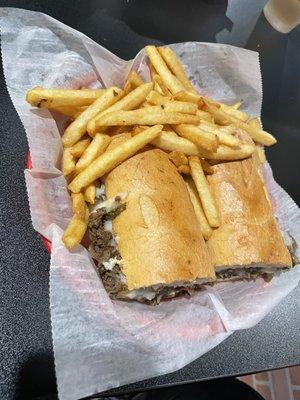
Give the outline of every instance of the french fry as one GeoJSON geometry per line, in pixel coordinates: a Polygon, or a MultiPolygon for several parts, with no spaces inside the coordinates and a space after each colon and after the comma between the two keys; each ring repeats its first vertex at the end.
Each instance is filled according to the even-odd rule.
{"type": "Polygon", "coordinates": [[[217,152],[211,153],[213,152],[208,152],[205,154],[203,154],[203,157],[207,159],[213,160],[226,161],[232,161],[244,159],[250,157],[253,153],[255,149],[254,145],[247,144],[243,144],[236,148],[229,147],[225,145],[220,145],[216,151],[217,152]]]}
{"type": "Polygon", "coordinates": [[[156,73],[153,77],[153,81],[157,91],[167,96],[169,96],[171,93],[167,87],[164,83],[161,77],[157,74],[156,73]],[[158,86],[158,90],[157,90],[157,86],[158,86]]]}
{"type": "Polygon", "coordinates": [[[50,110],[58,112],[73,119],[75,119],[79,114],[85,110],[86,106],[82,107],[63,106],[58,106],[56,107],[51,107],[50,110]]]}
{"type": "Polygon", "coordinates": [[[148,66],[150,74],[151,79],[152,81],[154,80],[154,76],[158,74],[157,73],[154,67],[151,63],[150,61],[148,65],[148,66]]]}
{"type": "Polygon", "coordinates": [[[72,204],[73,216],[68,226],[63,235],[62,239],[64,243],[67,248],[71,249],[80,243],[86,231],[89,216],[89,212],[85,202],[84,197],[82,193],[76,194],[71,194],[72,204]]]}
{"type": "Polygon", "coordinates": [[[152,104],[153,105],[159,105],[164,104],[171,101],[172,100],[171,96],[165,96],[153,90],[152,89],[146,98],[147,102],[152,104]]]}
{"type": "Polygon", "coordinates": [[[147,129],[135,136],[127,140],[117,147],[107,151],[91,163],[86,169],[79,173],[69,185],[69,189],[74,193],[78,193],[85,187],[113,169],[122,162],[132,156],[138,151],[157,137],[163,128],[161,124],[147,129]]]}
{"type": "Polygon", "coordinates": [[[191,201],[193,205],[197,220],[198,220],[200,227],[201,232],[205,240],[208,240],[211,235],[213,231],[208,222],[204,213],[199,197],[197,190],[193,181],[190,177],[186,182],[186,184],[189,194],[191,201]]]}
{"type": "Polygon", "coordinates": [[[181,62],[171,48],[167,47],[159,47],[158,50],[160,54],[166,63],[169,68],[172,72],[178,79],[187,91],[189,91],[195,94],[197,93],[194,87],[187,76],[181,62]]]}
{"type": "Polygon", "coordinates": [[[115,111],[107,113],[100,117],[96,121],[96,129],[102,126],[127,125],[133,125],[137,124],[144,125],[169,124],[195,124],[199,123],[199,119],[196,115],[186,114],[178,112],[170,112],[165,110],[172,108],[165,106],[163,110],[160,106],[153,106],[130,111],[115,111]]]}
{"type": "Polygon", "coordinates": [[[242,103],[240,101],[238,102],[237,102],[231,105],[231,107],[237,110],[240,108],[242,103]]]}
{"type": "Polygon", "coordinates": [[[233,107],[222,103],[220,106],[221,110],[234,117],[241,120],[242,121],[247,121],[249,117],[247,113],[239,110],[233,107]]]}
{"type": "Polygon", "coordinates": [[[162,131],[158,137],[151,142],[151,144],[163,150],[168,152],[175,151],[180,151],[187,155],[199,155],[199,148],[192,142],[184,138],[178,136],[172,131],[162,131]]]}
{"type": "Polygon", "coordinates": [[[179,165],[177,168],[178,172],[181,174],[190,175],[191,172],[190,169],[189,165],[179,165]]]}
{"type": "Polygon", "coordinates": [[[92,141],[88,146],[78,161],[76,165],[75,172],[77,174],[89,166],[91,163],[93,161],[105,151],[111,140],[111,137],[107,135],[97,133],[94,137],[92,141]]]}
{"type": "Polygon", "coordinates": [[[191,169],[191,175],[198,191],[202,206],[206,217],[210,226],[213,227],[217,227],[220,225],[220,221],[217,208],[212,194],[208,183],[205,177],[202,167],[201,163],[198,157],[190,156],[189,159],[189,165],[191,169]]]}
{"type": "MultiPolygon", "coordinates": [[[[145,100],[147,95],[153,88],[153,82],[141,85],[132,91],[123,98],[114,104],[103,112],[97,115],[97,116],[90,120],[87,126],[87,130],[90,136],[94,136],[98,129],[96,122],[100,118],[101,118],[106,114],[110,112],[117,111],[124,111],[131,110],[139,106],[145,100]]],[[[102,132],[105,128],[101,130],[102,132]]]]}
{"type": "Polygon", "coordinates": [[[228,114],[205,100],[205,106],[206,110],[210,112],[216,120],[225,120],[248,133],[251,138],[255,141],[264,145],[269,146],[276,143],[276,139],[269,133],[263,130],[257,129],[238,119],[228,114]]]}
{"type": "Polygon", "coordinates": [[[168,155],[170,160],[172,161],[174,165],[178,167],[181,165],[188,165],[188,160],[186,156],[185,156],[183,152],[179,151],[173,151],[168,155]]]}
{"type": "Polygon", "coordinates": [[[84,189],[84,197],[85,201],[91,204],[95,204],[96,186],[94,182],[90,184],[84,189]]]}
{"type": "Polygon", "coordinates": [[[191,141],[201,148],[213,152],[217,150],[218,144],[218,137],[214,134],[205,130],[201,129],[197,126],[186,124],[182,124],[173,127],[176,133],[185,138],[191,141]]]}
{"type": "Polygon", "coordinates": [[[237,132],[237,127],[236,127],[233,125],[228,125],[224,126],[218,126],[219,132],[221,132],[226,133],[231,135],[237,132]]]}
{"type": "Polygon", "coordinates": [[[208,112],[202,110],[198,110],[196,114],[200,119],[200,120],[204,120],[208,122],[214,123],[214,119],[212,115],[208,112]]]}
{"type": "Polygon", "coordinates": [[[202,129],[212,133],[218,136],[219,140],[219,143],[222,144],[226,145],[230,147],[237,147],[242,144],[241,143],[239,139],[225,132],[219,130],[218,127],[213,125],[213,124],[203,122],[198,126],[202,129]]]}
{"type": "Polygon", "coordinates": [[[76,164],[75,165],[75,160],[72,154],[71,153],[70,149],[66,149],[68,148],[64,149],[63,148],[62,161],[62,171],[64,176],[66,176],[68,175],[75,170],[76,164]]]}
{"type": "Polygon", "coordinates": [[[248,121],[248,125],[252,126],[252,127],[260,130],[261,128],[261,124],[259,119],[257,118],[253,118],[248,121]]]}
{"type": "Polygon", "coordinates": [[[202,167],[203,171],[207,174],[211,174],[213,173],[213,169],[211,165],[205,160],[204,159],[200,159],[200,160],[202,167]]]}
{"type": "Polygon", "coordinates": [[[183,101],[193,103],[198,105],[199,101],[201,100],[201,96],[197,94],[193,93],[184,90],[174,94],[173,97],[174,100],[183,101]]]}
{"type": "Polygon", "coordinates": [[[103,94],[103,89],[83,89],[79,90],[69,89],[45,89],[39,86],[27,91],[26,101],[33,106],[40,108],[51,108],[63,106],[77,107],[90,105],[101,95],[103,94]]]}
{"type": "Polygon", "coordinates": [[[62,238],[63,242],[68,249],[72,249],[78,245],[81,241],[82,240],[87,229],[87,223],[84,221],[79,219],[75,216],[73,216],[67,228],[64,233],[62,238]]]}
{"type": "Polygon", "coordinates": [[[144,83],[140,76],[134,71],[131,71],[128,76],[127,80],[124,86],[124,91],[126,94],[144,83]]]}
{"type": "Polygon", "coordinates": [[[183,85],[180,82],[170,71],[155,46],[146,46],[145,49],[148,56],[152,64],[164,83],[170,91],[173,95],[174,94],[184,89],[183,85]]]}
{"type": "Polygon", "coordinates": [[[62,142],[64,147],[70,147],[73,145],[86,133],[88,122],[93,118],[100,112],[106,109],[117,101],[124,96],[124,92],[119,89],[115,87],[111,87],[104,92],[99,98],[77,117],[67,128],[62,136],[62,142]]]}
{"type": "Polygon", "coordinates": [[[154,90],[158,93],[163,95],[164,93],[159,84],[155,81],[153,81],[154,83],[154,90]]]}
{"type": "Polygon", "coordinates": [[[162,96],[158,93],[154,91],[151,91],[147,97],[146,100],[150,103],[155,105],[159,105],[164,109],[167,111],[174,112],[179,112],[191,114],[196,114],[197,112],[197,105],[192,103],[177,101],[171,101],[167,97],[163,96],[162,96]]]}
{"type": "Polygon", "coordinates": [[[90,143],[91,142],[91,138],[84,138],[68,149],[70,149],[70,151],[71,155],[76,158],[80,158],[90,143]]]}

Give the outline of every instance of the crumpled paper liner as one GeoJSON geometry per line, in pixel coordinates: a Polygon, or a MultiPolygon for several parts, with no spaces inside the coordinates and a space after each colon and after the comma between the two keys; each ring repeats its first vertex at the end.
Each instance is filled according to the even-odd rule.
{"type": "MultiPolygon", "coordinates": [[[[50,272],[50,299],[52,330],[58,393],[61,400],[76,399],[132,382],[171,372],[182,367],[216,346],[235,330],[248,328],[256,324],[284,297],[298,284],[300,277],[299,266],[267,283],[260,279],[255,282],[222,283],[198,293],[190,299],[177,299],[152,307],[142,304],[111,301],[98,277],[92,260],[87,250],[80,246],[75,250],[69,252],[61,242],[61,235],[71,216],[70,201],[65,180],[58,168],[61,154],[60,133],[65,122],[64,117],[55,121],[47,110],[31,109],[25,101],[26,91],[34,86],[97,87],[123,84],[128,72],[132,67],[140,71],[145,79],[149,75],[144,61],[144,53],[140,52],[133,61],[123,61],[84,35],[41,13],[3,7],[0,11],[0,23],[2,35],[2,55],[6,85],[14,105],[26,131],[33,164],[32,170],[25,170],[26,182],[33,226],[40,233],[52,241],[52,248],[50,272]]],[[[229,102],[243,100],[243,108],[252,116],[260,115],[262,90],[258,53],[225,45],[193,42],[172,45],[187,67],[193,82],[206,94],[218,100],[229,102]]],[[[275,213],[278,218],[281,229],[288,231],[300,243],[300,210],[285,191],[279,187],[273,179],[270,167],[266,162],[263,171],[275,213]]]]}

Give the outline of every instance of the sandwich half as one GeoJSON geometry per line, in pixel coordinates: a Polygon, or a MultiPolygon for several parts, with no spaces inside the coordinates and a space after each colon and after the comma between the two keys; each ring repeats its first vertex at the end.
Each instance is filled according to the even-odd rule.
{"type": "Polygon", "coordinates": [[[264,183],[260,173],[257,161],[255,156],[245,160],[224,163],[213,166],[213,174],[207,176],[220,213],[221,223],[220,227],[213,232],[207,244],[213,258],[216,274],[218,280],[227,280],[254,279],[260,276],[267,281],[271,279],[274,274],[278,274],[282,270],[292,267],[292,258],[284,242],[283,237],[278,227],[264,183]]]}
{"type": "Polygon", "coordinates": [[[98,269],[104,285],[111,298],[129,300],[135,300],[151,304],[157,304],[162,300],[185,294],[190,295],[204,283],[215,280],[215,275],[212,260],[201,233],[184,181],[163,151],[150,149],[142,152],[124,162],[107,175],[105,179],[105,195],[108,200],[99,203],[91,214],[89,223],[90,251],[93,258],[97,261],[98,269]]]}

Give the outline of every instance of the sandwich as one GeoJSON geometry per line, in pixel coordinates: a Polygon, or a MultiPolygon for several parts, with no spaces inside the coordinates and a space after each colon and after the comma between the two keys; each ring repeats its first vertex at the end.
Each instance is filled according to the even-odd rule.
{"type": "Polygon", "coordinates": [[[96,262],[104,286],[112,299],[135,300],[150,304],[157,304],[164,299],[168,299],[181,295],[190,295],[204,284],[215,280],[215,274],[210,255],[203,238],[183,179],[178,173],[176,168],[170,161],[166,153],[158,149],[145,149],[120,165],[107,174],[104,180],[105,186],[100,190],[102,198],[94,207],[90,215],[88,226],[90,241],[89,251],[96,262]]]}
{"type": "Polygon", "coordinates": [[[292,258],[286,246],[281,232],[278,227],[264,183],[255,156],[244,160],[218,164],[213,167],[213,174],[207,176],[210,186],[218,207],[221,223],[219,228],[214,230],[207,243],[213,258],[217,280],[236,280],[245,279],[250,280],[261,277],[268,281],[283,270],[292,267],[292,258]]]}

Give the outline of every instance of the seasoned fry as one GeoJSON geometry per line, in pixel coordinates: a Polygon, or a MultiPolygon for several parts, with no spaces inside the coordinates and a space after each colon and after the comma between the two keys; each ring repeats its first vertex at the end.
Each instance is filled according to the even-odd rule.
{"type": "Polygon", "coordinates": [[[75,107],[86,106],[92,104],[99,96],[103,94],[103,89],[83,89],[79,90],[69,89],[45,89],[39,86],[27,91],[26,101],[33,106],[40,108],[53,108],[63,106],[68,106],[75,107]]]}
{"type": "Polygon", "coordinates": [[[229,106],[227,105],[222,103],[220,107],[221,109],[222,110],[228,114],[236,118],[241,120],[242,121],[247,121],[249,117],[247,113],[234,108],[235,107],[229,106]]]}
{"type": "Polygon", "coordinates": [[[96,159],[70,183],[69,188],[73,193],[79,193],[82,189],[114,168],[119,164],[135,154],[138,151],[157,137],[163,128],[161,124],[147,129],[135,136],[127,140],[117,147],[107,151],[96,159]]]}
{"type": "Polygon", "coordinates": [[[134,71],[131,71],[128,76],[127,80],[124,86],[124,91],[126,94],[144,83],[140,76],[134,71]]]}
{"type": "Polygon", "coordinates": [[[184,87],[187,90],[195,94],[197,93],[194,87],[191,83],[183,67],[181,62],[171,48],[167,47],[159,47],[158,50],[160,54],[166,63],[169,68],[172,72],[178,79],[184,87]]]}
{"type": "MultiPolygon", "coordinates": [[[[115,111],[123,110],[124,111],[133,109],[137,107],[145,100],[147,95],[153,88],[153,83],[148,83],[139,86],[128,94],[123,98],[114,104],[103,112],[99,114],[88,122],[87,130],[90,136],[94,136],[98,129],[98,124],[97,126],[96,121],[107,113],[115,111]]],[[[101,132],[106,129],[102,127],[101,132]]]]}
{"type": "Polygon", "coordinates": [[[92,141],[86,149],[81,157],[78,161],[76,165],[75,171],[76,173],[77,174],[89,166],[91,163],[93,161],[105,151],[111,140],[111,137],[107,135],[97,133],[94,137],[92,141]]]}
{"type": "Polygon", "coordinates": [[[95,203],[96,187],[95,183],[93,182],[86,187],[84,191],[84,195],[85,201],[91,204],[93,204],[95,203]]]}
{"type": "Polygon", "coordinates": [[[87,229],[87,222],[77,218],[76,216],[73,216],[69,224],[62,237],[63,242],[68,249],[72,249],[78,245],[81,241],[82,240],[87,229]]]}
{"type": "Polygon", "coordinates": [[[173,96],[173,99],[176,100],[188,102],[198,104],[201,99],[201,96],[197,94],[186,91],[181,91],[177,93],[176,92],[173,96]]]}
{"type": "Polygon", "coordinates": [[[185,164],[183,165],[179,165],[177,168],[178,172],[182,174],[189,175],[190,175],[191,172],[190,169],[189,165],[185,165],[185,164]]]}
{"type": "Polygon", "coordinates": [[[81,140],[71,147],[68,149],[70,149],[70,153],[76,158],[77,158],[81,157],[85,150],[87,148],[91,141],[91,138],[86,138],[81,140]]]}
{"type": "Polygon", "coordinates": [[[131,111],[116,111],[105,114],[96,120],[96,129],[102,126],[127,125],[133,125],[137,124],[144,125],[169,124],[195,124],[199,123],[199,118],[195,115],[185,114],[177,112],[170,112],[165,110],[172,109],[171,106],[165,106],[163,110],[160,106],[152,106],[144,108],[131,111]]]}
{"type": "Polygon", "coordinates": [[[152,104],[153,105],[159,105],[164,104],[171,101],[172,100],[171,96],[165,96],[153,90],[148,94],[148,95],[146,98],[147,102],[152,104]]]}
{"type": "Polygon", "coordinates": [[[237,138],[225,132],[219,130],[217,126],[209,123],[203,122],[201,122],[199,126],[202,129],[212,133],[218,136],[219,140],[219,143],[222,144],[226,145],[230,147],[237,147],[242,144],[241,143],[237,138]]]}
{"type": "Polygon", "coordinates": [[[60,113],[73,119],[75,119],[81,113],[85,110],[86,106],[81,107],[63,106],[58,106],[56,107],[51,107],[50,109],[51,111],[55,111],[60,113]]]}
{"type": "Polygon", "coordinates": [[[191,201],[193,205],[197,220],[198,220],[200,227],[201,232],[205,240],[208,240],[211,235],[213,231],[208,222],[204,213],[199,197],[197,190],[193,181],[191,178],[187,178],[186,184],[190,197],[191,201]]]}
{"type": "Polygon", "coordinates": [[[218,213],[217,208],[208,183],[205,177],[199,158],[194,156],[189,156],[189,163],[191,170],[191,175],[198,191],[202,206],[206,217],[210,226],[213,227],[218,227],[220,224],[219,216],[218,213]]]}
{"type": "Polygon", "coordinates": [[[62,160],[62,171],[65,177],[75,170],[75,166],[76,166],[74,157],[73,156],[71,153],[70,149],[63,149],[62,160]]]}
{"type": "Polygon", "coordinates": [[[162,80],[167,87],[171,92],[173,94],[174,94],[184,89],[183,85],[180,82],[170,71],[155,46],[146,46],[145,49],[148,56],[155,69],[160,76],[162,80]]]}
{"type": "Polygon", "coordinates": [[[217,150],[218,144],[218,137],[214,134],[210,132],[206,131],[202,129],[197,126],[187,124],[178,125],[173,127],[176,133],[185,138],[191,141],[201,148],[213,152],[217,150]]]}
{"type": "Polygon", "coordinates": [[[214,119],[212,115],[211,114],[207,112],[202,110],[198,110],[196,114],[201,120],[204,120],[208,122],[214,123],[214,119]]]}
{"type": "Polygon", "coordinates": [[[199,155],[199,148],[192,142],[184,138],[178,136],[172,131],[162,131],[158,137],[151,142],[151,144],[165,151],[180,151],[187,155],[199,155]]]}
{"type": "Polygon", "coordinates": [[[114,87],[108,89],[92,104],[73,121],[67,128],[64,133],[62,137],[62,142],[64,147],[70,147],[76,143],[86,132],[88,122],[93,118],[100,112],[106,109],[120,99],[125,93],[119,89],[114,87]]]}
{"type": "Polygon", "coordinates": [[[76,194],[71,194],[72,204],[72,209],[74,214],[68,226],[63,235],[62,239],[67,248],[71,249],[80,243],[86,231],[89,216],[89,212],[85,202],[84,197],[82,193],[76,194]]]}
{"type": "Polygon", "coordinates": [[[197,113],[197,105],[192,103],[177,101],[170,101],[170,99],[164,96],[162,96],[158,93],[154,91],[151,91],[147,97],[146,100],[150,103],[155,105],[159,105],[164,109],[167,111],[182,112],[182,113],[195,114],[197,113]]]}
{"type": "Polygon", "coordinates": [[[172,151],[169,155],[169,159],[178,167],[181,165],[188,165],[188,159],[184,154],[183,152],[179,151],[172,151]]]}
{"type": "Polygon", "coordinates": [[[228,114],[205,100],[205,106],[206,110],[210,112],[217,120],[226,120],[230,123],[242,129],[248,133],[253,140],[259,143],[269,146],[276,143],[276,139],[272,135],[265,131],[258,129],[254,128],[246,123],[228,114]]]}
{"type": "Polygon", "coordinates": [[[207,152],[207,153],[203,155],[203,157],[211,160],[230,161],[238,160],[243,159],[250,157],[253,153],[255,149],[254,145],[247,144],[243,144],[236,148],[229,147],[225,145],[220,145],[216,151],[217,152],[211,153],[213,152],[207,152]]]}
{"type": "Polygon", "coordinates": [[[261,128],[261,124],[259,118],[253,118],[248,121],[248,125],[252,126],[252,127],[260,130],[261,128]]]}
{"type": "Polygon", "coordinates": [[[211,165],[206,161],[204,159],[200,159],[200,160],[202,167],[203,171],[207,174],[211,174],[213,173],[213,169],[211,165]]]}
{"type": "Polygon", "coordinates": [[[153,81],[155,86],[155,90],[156,90],[160,93],[165,95],[167,96],[171,95],[171,93],[158,74],[155,74],[153,77],[153,81]],[[157,86],[158,86],[158,90],[157,90],[157,86]]]}

